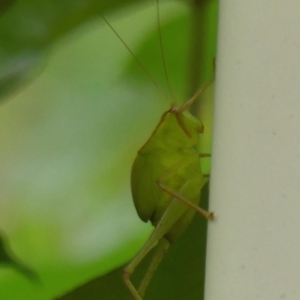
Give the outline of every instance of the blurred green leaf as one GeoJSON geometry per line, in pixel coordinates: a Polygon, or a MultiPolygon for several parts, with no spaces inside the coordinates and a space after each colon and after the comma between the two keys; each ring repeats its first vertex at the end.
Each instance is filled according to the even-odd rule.
{"type": "Polygon", "coordinates": [[[116,11],[122,7],[140,1],[134,0],[62,0],[58,1],[46,0],[41,1],[37,0],[29,0],[5,1],[1,0],[0,6],[0,97],[15,89],[20,83],[33,77],[40,68],[46,51],[63,36],[81,26],[87,22],[100,17],[101,13],[107,13],[110,11],[116,11]]]}
{"type": "Polygon", "coordinates": [[[9,247],[8,242],[4,235],[0,233],[0,268],[3,267],[7,266],[13,268],[21,274],[26,277],[30,280],[34,282],[39,282],[39,280],[38,276],[32,269],[27,266],[17,258],[16,258],[9,247]]]}

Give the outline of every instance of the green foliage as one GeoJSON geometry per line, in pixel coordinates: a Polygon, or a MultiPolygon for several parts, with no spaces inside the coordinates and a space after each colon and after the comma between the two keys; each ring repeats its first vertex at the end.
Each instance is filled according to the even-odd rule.
{"type": "MultiPolygon", "coordinates": [[[[99,13],[104,13],[131,47],[151,69],[152,76],[163,82],[161,64],[152,54],[158,46],[154,38],[157,32],[155,2],[152,8],[128,5],[138,1],[109,0],[43,1],[19,0],[0,2],[0,94],[5,102],[0,111],[1,142],[0,159],[1,194],[0,199],[0,227],[8,234],[12,247],[22,261],[34,269],[41,279],[42,286],[38,287],[12,268],[0,269],[0,299],[27,300],[51,300],[81,284],[106,273],[103,277],[85,285],[83,295],[75,290],[68,299],[126,299],[127,292],[121,282],[120,270],[110,271],[126,262],[139,250],[152,228],[141,223],[134,209],[129,190],[130,167],[136,152],[157,123],[163,111],[169,108],[169,102],[161,98],[138,68],[129,66],[135,63],[117,39],[101,20],[99,13]],[[116,14],[122,6],[128,8],[121,18],[116,14]]],[[[201,285],[203,281],[203,255],[197,247],[203,247],[205,221],[196,218],[194,227],[172,248],[147,291],[149,299],[177,299],[190,299],[198,299],[203,292],[201,285]]],[[[171,82],[180,101],[185,101],[188,53],[186,42],[190,16],[188,7],[183,4],[171,2],[162,6],[163,33],[168,67],[171,74],[171,82]],[[183,48],[173,51],[175,46],[184,44],[183,48]]],[[[209,132],[209,121],[201,117],[205,125],[205,132],[209,132]]],[[[207,94],[203,103],[210,103],[211,95],[207,94]]],[[[136,276],[144,272],[142,265],[136,276]]],[[[207,63],[211,64],[212,51],[207,63]]]]}
{"type": "Polygon", "coordinates": [[[34,282],[38,282],[39,280],[37,274],[27,266],[16,258],[14,256],[9,248],[7,240],[5,239],[3,235],[0,235],[0,268],[3,267],[9,267],[13,268],[19,272],[30,280],[34,282]]]}
{"type": "Polygon", "coordinates": [[[34,0],[20,0],[16,1],[5,1],[0,2],[0,8],[1,12],[0,25],[0,96],[14,89],[21,82],[32,77],[40,66],[46,51],[65,35],[93,19],[98,18],[100,13],[107,13],[112,10],[116,10],[125,5],[128,5],[138,1],[134,0],[76,0],[78,1],[68,0],[55,1],[47,0],[42,1],[34,0]]]}

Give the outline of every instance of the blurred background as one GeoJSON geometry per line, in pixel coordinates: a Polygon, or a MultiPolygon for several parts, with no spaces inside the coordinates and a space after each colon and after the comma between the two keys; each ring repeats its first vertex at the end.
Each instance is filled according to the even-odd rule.
{"type": "MultiPolygon", "coordinates": [[[[34,285],[12,269],[0,267],[0,299],[35,299],[48,300],[77,284],[104,273],[128,261],[141,246],[151,231],[151,226],[140,221],[135,211],[130,194],[130,170],[137,151],[148,138],[163,112],[169,108],[171,102],[159,94],[115,35],[99,17],[86,24],[54,45],[44,58],[34,79],[9,95],[0,110],[0,176],[1,180],[0,201],[0,228],[8,236],[13,252],[40,275],[43,286],[34,285]]],[[[131,49],[138,55],[151,73],[164,87],[162,66],[157,35],[156,6],[154,2],[150,5],[136,5],[126,10],[106,16],[131,49]]],[[[179,102],[185,99],[188,56],[189,22],[189,8],[181,2],[167,2],[160,5],[165,52],[171,84],[179,102]]]]}

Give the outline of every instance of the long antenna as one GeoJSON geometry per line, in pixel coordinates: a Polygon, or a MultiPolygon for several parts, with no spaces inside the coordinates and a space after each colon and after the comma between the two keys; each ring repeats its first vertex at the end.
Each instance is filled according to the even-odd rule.
{"type": "Polygon", "coordinates": [[[164,72],[168,90],[173,101],[175,101],[175,99],[171,86],[167,70],[166,61],[163,47],[163,43],[161,27],[160,12],[159,4],[159,0],[156,0],[157,4],[157,21],[159,37],[159,41],[160,47],[161,57],[163,65],[164,72]]]}
{"type": "Polygon", "coordinates": [[[129,47],[127,44],[118,33],[105,17],[102,15],[101,15],[103,19],[106,23],[111,29],[119,39],[139,65],[140,67],[148,78],[149,78],[158,91],[163,97],[169,101],[169,99],[165,93],[159,85],[153,78],[151,75],[140,60],[138,58],[129,47]]]}

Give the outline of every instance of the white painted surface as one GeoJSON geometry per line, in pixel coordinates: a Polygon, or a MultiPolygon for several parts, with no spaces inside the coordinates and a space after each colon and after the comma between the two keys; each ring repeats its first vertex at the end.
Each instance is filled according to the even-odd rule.
{"type": "Polygon", "coordinates": [[[209,225],[208,258],[207,267],[206,300],[251,300],[300,299],[300,1],[258,0],[247,1],[235,0],[220,0],[219,38],[217,64],[215,119],[213,149],[210,209],[216,212],[217,220],[209,225]]]}

